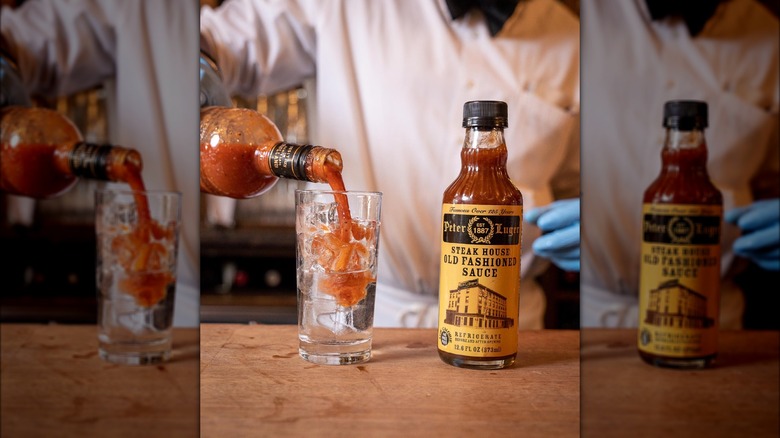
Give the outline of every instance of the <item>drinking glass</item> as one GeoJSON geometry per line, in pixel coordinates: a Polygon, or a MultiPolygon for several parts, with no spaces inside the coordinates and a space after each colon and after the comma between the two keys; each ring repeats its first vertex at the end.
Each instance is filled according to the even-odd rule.
{"type": "Polygon", "coordinates": [[[370,360],[373,327],[381,205],[382,193],[376,192],[297,190],[296,195],[297,273],[299,354],[305,360],[320,364],[336,365],[361,363],[370,360]]]}
{"type": "Polygon", "coordinates": [[[98,318],[99,356],[112,363],[136,365],[162,362],[169,359],[171,352],[177,254],[181,213],[181,194],[174,192],[116,190],[97,190],[95,197],[96,207],[98,318]]]}

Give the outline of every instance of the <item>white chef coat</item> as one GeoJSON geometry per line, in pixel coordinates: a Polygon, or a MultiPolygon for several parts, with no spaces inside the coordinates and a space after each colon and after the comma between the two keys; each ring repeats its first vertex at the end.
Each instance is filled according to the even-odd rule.
{"type": "Polygon", "coordinates": [[[182,225],[178,263],[174,326],[197,326],[199,305],[198,176],[198,40],[198,10],[195,2],[185,0],[167,1],[110,1],[85,0],[76,2],[50,1],[29,1],[16,9],[3,7],[0,28],[16,56],[21,75],[30,93],[65,95],[103,83],[108,91],[109,142],[138,149],[144,158],[143,176],[148,190],[176,190],[182,193],[182,225]]]}
{"type": "MultiPolygon", "coordinates": [[[[664,101],[679,99],[705,100],[709,105],[709,128],[704,132],[708,142],[708,168],[711,179],[723,193],[725,210],[752,202],[750,180],[778,164],[778,20],[753,0],[732,0],[721,5],[698,36],[691,37],[683,21],[678,19],[651,20],[644,0],[611,2],[590,0],[581,3],[583,37],[582,196],[581,326],[636,326],[638,321],[637,297],[639,279],[642,199],[644,191],[661,171],[660,155],[665,133],[661,125],[664,101]]],[[[721,304],[721,327],[739,327],[744,304],[731,275],[733,255],[731,245],[738,231],[733,225],[723,225],[722,271],[724,275],[721,304]]]]}
{"type": "MultiPolygon", "coordinates": [[[[230,91],[246,94],[271,93],[303,83],[303,79],[316,75],[315,110],[311,135],[313,142],[338,149],[343,157],[345,186],[352,190],[374,190],[384,192],[375,321],[376,326],[436,326],[438,318],[437,302],[439,283],[440,229],[442,193],[459,173],[461,148],[465,131],[461,127],[463,103],[470,100],[500,100],[508,103],[509,119],[506,135],[509,175],[522,192],[526,209],[550,203],[555,176],[578,171],[579,31],[578,18],[554,0],[522,1],[496,38],[491,38],[481,14],[475,11],[453,22],[444,1],[395,0],[391,1],[284,1],[238,0],[225,2],[220,8],[201,10],[201,34],[207,50],[213,54],[230,91]]],[[[524,231],[519,327],[540,329],[545,305],[542,289],[533,280],[530,245],[539,230],[527,224],[524,231]]]]}

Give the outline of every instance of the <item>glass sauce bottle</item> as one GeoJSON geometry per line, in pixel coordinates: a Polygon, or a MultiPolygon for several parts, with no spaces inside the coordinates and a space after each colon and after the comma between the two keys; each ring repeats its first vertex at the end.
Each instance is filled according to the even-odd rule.
{"type": "Polygon", "coordinates": [[[722,195],[709,179],[707,168],[707,148],[704,133],[707,123],[707,104],[699,101],[670,101],[665,104],[663,126],[667,129],[662,155],[662,166],[660,174],[644,193],[643,206],[639,306],[638,351],[643,360],[656,366],[680,368],[701,368],[711,364],[717,355],[720,276],[720,238],[722,215],[722,195]]]}
{"type": "MultiPolygon", "coordinates": [[[[278,129],[268,118],[255,111],[240,108],[206,107],[201,110],[200,135],[200,187],[202,192],[239,199],[255,197],[267,191],[282,177],[313,182],[330,182],[341,179],[342,161],[339,151],[318,146],[293,144],[284,142],[278,129]]],[[[344,190],[343,183],[339,186],[333,190],[344,190]]]]}
{"type": "Polygon", "coordinates": [[[442,211],[442,235],[440,268],[438,352],[444,362],[458,367],[480,369],[498,369],[510,366],[514,363],[517,352],[518,295],[520,283],[520,265],[523,197],[521,193],[511,181],[506,170],[507,152],[503,131],[507,124],[507,106],[505,102],[489,101],[470,101],[463,105],[463,126],[466,130],[461,156],[462,167],[457,179],[444,191],[442,211]]]}
{"type": "Polygon", "coordinates": [[[55,111],[43,108],[30,108],[18,106],[11,106],[0,109],[0,190],[14,194],[36,198],[48,198],[63,193],[74,185],[80,177],[129,183],[133,190],[144,190],[140,175],[142,167],[141,155],[135,150],[116,146],[91,144],[84,142],[77,128],[67,119],[55,111]]]}

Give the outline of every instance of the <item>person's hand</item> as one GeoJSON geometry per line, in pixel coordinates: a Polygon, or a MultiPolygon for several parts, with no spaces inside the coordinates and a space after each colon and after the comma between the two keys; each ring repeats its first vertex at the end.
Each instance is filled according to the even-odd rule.
{"type": "Polygon", "coordinates": [[[535,253],[550,260],[563,270],[579,272],[580,268],[580,202],[579,198],[553,202],[549,205],[528,211],[525,216],[526,221],[539,227],[545,233],[535,240],[532,247],[535,253]]]}
{"type": "Polygon", "coordinates": [[[213,60],[202,51],[199,60],[199,72],[200,86],[199,103],[201,108],[208,106],[216,106],[231,107],[232,103],[230,96],[218,72],[217,67],[213,60]]]}
{"type": "Polygon", "coordinates": [[[763,269],[774,271],[780,270],[780,198],[755,202],[747,206],[733,209],[726,212],[724,218],[727,222],[738,225],[742,232],[742,236],[735,240],[733,247],[735,254],[750,259],[763,269]]]}

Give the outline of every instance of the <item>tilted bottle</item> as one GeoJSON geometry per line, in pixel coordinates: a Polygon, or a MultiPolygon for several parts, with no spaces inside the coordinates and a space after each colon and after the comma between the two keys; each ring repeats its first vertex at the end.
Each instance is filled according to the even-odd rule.
{"type": "Polygon", "coordinates": [[[100,145],[84,142],[77,128],[66,118],[55,111],[43,108],[14,106],[0,108],[0,190],[14,194],[36,198],[48,198],[63,193],[77,182],[78,178],[86,178],[129,183],[135,189],[142,188],[140,173],[142,166],[141,154],[132,149],[109,145],[100,145]]]}
{"type": "Polygon", "coordinates": [[[458,177],[444,192],[442,210],[438,349],[440,357],[444,362],[459,367],[481,369],[498,369],[513,365],[517,354],[517,340],[518,296],[520,283],[521,244],[523,196],[509,178],[506,167],[507,153],[503,130],[507,127],[507,104],[499,101],[471,101],[463,105],[463,126],[466,130],[461,155],[462,166],[458,177]]]}
{"type": "Polygon", "coordinates": [[[665,104],[663,125],[667,131],[661,155],[662,163],[660,175],[646,190],[643,197],[638,342],[639,355],[647,362],[657,366],[683,368],[700,368],[709,365],[716,357],[717,345],[720,284],[720,240],[722,216],[722,195],[710,180],[707,170],[707,148],[704,131],[708,124],[707,103],[696,101],[670,101],[665,104]]]}
{"type": "Polygon", "coordinates": [[[293,144],[284,142],[278,129],[268,118],[253,110],[239,108],[207,107],[201,110],[200,135],[200,186],[202,192],[241,199],[257,196],[269,190],[281,177],[314,182],[329,182],[335,174],[340,175],[343,166],[339,151],[318,146],[293,144]]]}

